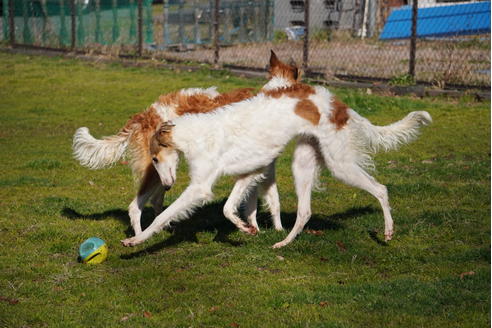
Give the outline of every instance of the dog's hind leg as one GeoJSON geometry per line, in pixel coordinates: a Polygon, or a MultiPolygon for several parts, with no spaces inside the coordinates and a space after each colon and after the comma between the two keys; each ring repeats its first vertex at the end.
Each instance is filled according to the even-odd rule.
{"type": "Polygon", "coordinates": [[[295,183],[296,194],[298,198],[298,204],[296,221],[294,226],[289,234],[284,240],[273,245],[273,248],[278,248],[283,247],[292,242],[303,229],[305,225],[309,220],[311,216],[311,194],[316,178],[319,165],[317,150],[317,142],[316,144],[308,137],[304,137],[299,140],[294,153],[294,159],[292,165],[293,174],[295,183]]]}
{"type": "Polygon", "coordinates": [[[258,187],[255,188],[254,187],[246,197],[245,207],[244,211],[244,215],[246,216],[248,223],[259,231],[260,231],[257,221],[258,198],[258,197],[258,187]]]}
{"type": "Polygon", "coordinates": [[[382,208],[385,222],[385,241],[391,240],[394,232],[393,223],[387,190],[385,186],[379,183],[371,176],[355,163],[336,163],[335,165],[331,165],[330,168],[334,177],[348,184],[366,191],[373,195],[379,202],[382,208]]]}
{"type": "MultiPolygon", "coordinates": [[[[143,209],[148,200],[156,193],[158,193],[157,189],[161,187],[160,184],[160,180],[157,173],[152,165],[149,165],[145,173],[138,191],[137,195],[129,205],[129,214],[131,225],[136,235],[142,232],[141,225],[141,217],[143,209]]],[[[161,206],[162,209],[162,203],[161,206]]]]}
{"type": "Polygon", "coordinates": [[[339,161],[334,161],[326,165],[328,165],[334,177],[350,185],[366,191],[375,197],[379,202],[383,211],[384,219],[384,237],[385,241],[389,241],[393,236],[393,219],[391,216],[391,210],[388,197],[388,191],[385,186],[379,183],[361,167],[355,163],[339,161]]]}
{"type": "Polygon", "coordinates": [[[261,188],[263,194],[262,196],[270,212],[272,220],[273,225],[275,230],[279,231],[283,230],[280,213],[281,210],[278,190],[276,182],[275,171],[275,160],[269,165],[267,166],[264,172],[265,179],[259,184],[259,188],[261,188]]]}
{"type": "Polygon", "coordinates": [[[382,208],[385,222],[385,241],[391,240],[393,235],[393,219],[392,219],[387,190],[385,186],[379,183],[360,166],[358,165],[357,160],[360,156],[350,143],[350,137],[347,131],[341,130],[338,138],[319,138],[320,142],[320,149],[326,165],[331,171],[334,177],[352,186],[357,187],[368,192],[378,200],[382,208]]]}
{"type": "Polygon", "coordinates": [[[249,224],[259,230],[256,217],[258,204],[258,194],[261,193],[265,203],[269,210],[274,228],[278,231],[283,230],[280,215],[280,204],[279,195],[275,179],[275,161],[266,167],[263,174],[264,178],[258,185],[258,187],[253,189],[247,196],[247,200],[246,204],[245,213],[249,224]]]}

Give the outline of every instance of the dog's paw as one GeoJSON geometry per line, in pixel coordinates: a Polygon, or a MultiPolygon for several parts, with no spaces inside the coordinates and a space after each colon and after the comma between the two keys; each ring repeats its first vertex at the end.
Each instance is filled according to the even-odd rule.
{"type": "Polygon", "coordinates": [[[140,240],[137,236],[129,238],[128,238],[124,240],[121,240],[122,245],[126,247],[132,247],[142,243],[143,241],[144,240],[140,240]]]}
{"type": "Polygon", "coordinates": [[[246,232],[251,235],[255,235],[260,231],[257,228],[251,225],[247,225],[246,227],[247,231],[246,232]]]}
{"type": "Polygon", "coordinates": [[[388,230],[390,231],[386,231],[384,237],[385,235],[385,240],[386,242],[390,241],[393,237],[393,230],[388,230]]]}
{"type": "Polygon", "coordinates": [[[273,245],[272,248],[275,249],[281,248],[287,245],[287,243],[283,241],[281,242],[279,242],[273,245]]]}
{"type": "Polygon", "coordinates": [[[255,227],[251,225],[245,224],[243,224],[238,227],[240,231],[241,231],[247,234],[251,235],[255,235],[257,234],[259,230],[255,227]]]}

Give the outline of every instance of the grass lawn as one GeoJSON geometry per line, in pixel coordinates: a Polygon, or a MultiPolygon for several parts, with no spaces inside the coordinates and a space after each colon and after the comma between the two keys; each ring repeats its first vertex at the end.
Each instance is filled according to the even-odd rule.
{"type": "MultiPolygon", "coordinates": [[[[184,87],[218,86],[220,91],[241,87],[260,88],[264,81],[242,79],[205,70],[193,73],[80,62],[75,60],[14,55],[0,53],[0,326],[5,327],[484,327],[490,326],[490,103],[478,103],[465,99],[457,101],[375,96],[352,90],[333,90],[340,98],[376,124],[387,124],[401,118],[411,110],[428,110],[435,122],[425,130],[417,141],[394,152],[377,154],[375,178],[388,187],[396,228],[394,240],[387,244],[383,243],[383,216],[376,199],[364,192],[340,183],[324,172],[320,178],[325,190],[313,193],[313,216],[305,231],[289,246],[275,251],[270,246],[284,238],[287,233],[273,231],[265,211],[260,212],[259,222],[264,231],[257,236],[248,236],[237,231],[222,215],[222,206],[234,181],[223,177],[215,187],[216,201],[203,207],[190,219],[179,224],[173,233],[164,231],[137,248],[123,248],[118,241],[132,234],[126,209],[136,191],[129,170],[123,163],[106,170],[92,171],[80,166],[71,156],[71,138],[77,127],[88,126],[95,137],[117,133],[129,116],[146,108],[161,94],[184,87]],[[89,266],[77,263],[78,245],[91,235],[107,240],[110,250],[108,260],[101,265],[89,266]]],[[[278,177],[284,226],[291,228],[295,220],[296,202],[290,169],[293,147],[292,143],[278,161],[278,177]]],[[[177,185],[165,196],[166,205],[175,200],[187,185],[186,164],[181,162],[177,185]]],[[[145,210],[145,224],[151,223],[153,215],[150,207],[145,210]]]]}

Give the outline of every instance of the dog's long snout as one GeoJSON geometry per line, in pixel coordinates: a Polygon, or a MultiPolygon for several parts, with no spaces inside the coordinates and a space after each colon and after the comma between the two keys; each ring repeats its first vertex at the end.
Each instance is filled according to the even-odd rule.
{"type": "Polygon", "coordinates": [[[163,186],[166,191],[170,190],[172,186],[173,186],[175,182],[175,178],[174,176],[171,168],[169,168],[169,175],[167,181],[162,181],[163,186]]]}

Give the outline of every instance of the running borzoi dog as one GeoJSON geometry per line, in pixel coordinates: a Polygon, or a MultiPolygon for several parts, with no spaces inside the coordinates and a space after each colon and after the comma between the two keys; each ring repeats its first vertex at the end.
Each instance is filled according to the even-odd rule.
{"type": "MultiPolygon", "coordinates": [[[[176,118],[183,115],[193,115],[199,113],[210,112],[226,104],[243,100],[252,97],[251,89],[240,89],[220,94],[213,88],[204,89],[194,88],[182,90],[161,96],[158,101],[145,111],[135,115],[128,121],[118,134],[98,140],[91,136],[88,129],[84,127],[78,129],[75,134],[73,140],[74,157],[83,165],[92,169],[99,169],[115,164],[127,151],[130,155],[130,163],[134,176],[139,183],[138,193],[129,206],[129,217],[135,234],[141,234],[141,214],[144,206],[150,198],[156,216],[162,212],[163,198],[165,191],[169,189],[175,181],[176,177],[174,172],[162,178],[162,183],[152,163],[152,159],[150,155],[151,138],[162,123],[176,118]]],[[[271,213],[273,224],[276,230],[282,230],[279,199],[275,178],[274,162],[265,169],[265,178],[259,183],[264,195],[265,202],[271,213]]],[[[253,227],[259,230],[256,219],[257,194],[255,189],[248,201],[245,210],[248,220],[253,227]]],[[[177,153],[172,153],[173,160],[177,161],[177,153]]]]}
{"type": "MultiPolygon", "coordinates": [[[[381,148],[387,150],[396,148],[400,144],[410,142],[418,133],[419,127],[433,121],[426,111],[412,112],[400,121],[384,127],[375,126],[339,101],[324,87],[314,87],[279,76],[271,79],[258,95],[239,102],[230,104],[209,113],[177,117],[172,123],[166,123],[154,134],[151,150],[154,166],[162,181],[168,181],[175,174],[177,163],[177,152],[182,152],[189,165],[190,184],[175,202],[165,209],[147,229],[133,237],[121,241],[124,246],[134,246],[140,244],[173,222],[188,217],[193,209],[213,199],[212,186],[221,175],[235,175],[239,178],[224,207],[224,215],[242,231],[252,234],[257,233],[254,228],[244,223],[236,214],[236,210],[248,189],[261,179],[265,168],[277,158],[288,142],[296,136],[314,137],[318,144],[310,142],[319,153],[325,164],[336,178],[367,191],[376,197],[382,206],[385,223],[385,239],[390,240],[393,234],[393,226],[386,187],[379,183],[364,170],[372,165],[371,153],[381,148]]],[[[300,231],[309,218],[310,213],[299,213],[293,230],[300,231]]],[[[310,186],[301,186],[304,181],[296,180],[296,190],[311,194],[310,186]]],[[[288,238],[273,247],[281,247],[293,240],[288,238]]],[[[297,172],[300,176],[313,174],[308,170],[304,172],[297,172]]],[[[271,63],[276,63],[276,56],[272,53],[271,63]]],[[[308,176],[306,181],[312,181],[314,177],[308,176]]]]}

